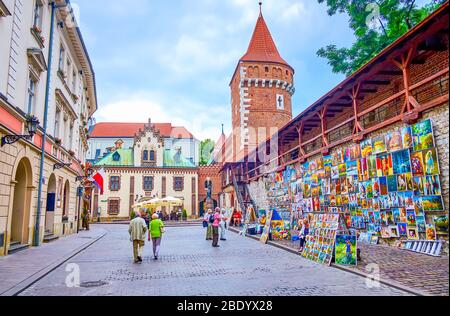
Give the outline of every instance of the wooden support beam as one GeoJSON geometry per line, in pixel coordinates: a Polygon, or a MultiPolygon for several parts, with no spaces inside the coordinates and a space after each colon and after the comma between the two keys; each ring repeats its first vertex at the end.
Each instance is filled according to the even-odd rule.
{"type": "Polygon", "coordinates": [[[383,70],[378,73],[378,74],[383,75],[395,76],[399,76],[402,75],[402,71],[394,70],[383,70]]]}
{"type": "Polygon", "coordinates": [[[391,82],[392,81],[384,80],[367,80],[369,81],[365,81],[364,84],[371,85],[382,85],[386,86],[390,84],[391,82]]]}
{"type": "Polygon", "coordinates": [[[328,106],[325,106],[318,114],[319,117],[321,121],[321,126],[322,134],[321,132],[323,148],[324,147],[328,147],[329,144],[326,133],[327,128],[326,123],[327,125],[327,118],[328,106]]]}
{"type": "Polygon", "coordinates": [[[349,96],[353,101],[354,121],[354,129],[353,133],[355,136],[360,134],[363,130],[358,118],[358,98],[357,98],[360,91],[361,85],[361,84],[356,85],[358,86],[353,87],[352,91],[349,95],[349,96]]]}
{"type": "Polygon", "coordinates": [[[305,123],[301,122],[299,127],[297,129],[299,141],[299,146],[300,156],[305,156],[306,154],[304,150],[303,149],[303,134],[305,127],[304,129],[304,124],[305,123]]]}
{"type": "Polygon", "coordinates": [[[367,89],[361,89],[360,92],[363,93],[374,93],[378,92],[378,89],[369,89],[365,88],[367,89]]]}
{"type": "Polygon", "coordinates": [[[413,106],[411,100],[411,93],[410,88],[411,84],[410,75],[410,67],[414,52],[416,48],[410,48],[406,54],[401,57],[401,61],[395,60],[397,59],[392,59],[393,64],[395,65],[402,71],[404,84],[405,94],[405,103],[402,109],[402,113],[410,113],[413,111],[413,107],[416,108],[420,108],[420,106],[413,106]]]}

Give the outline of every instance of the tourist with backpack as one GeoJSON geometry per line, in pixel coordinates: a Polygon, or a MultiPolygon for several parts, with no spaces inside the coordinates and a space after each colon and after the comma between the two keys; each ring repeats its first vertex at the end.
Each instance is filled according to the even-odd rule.
{"type": "Polygon", "coordinates": [[[213,221],[211,221],[211,219],[213,216],[212,210],[210,208],[204,218],[207,225],[206,240],[213,240],[213,229],[212,227],[213,221]]]}

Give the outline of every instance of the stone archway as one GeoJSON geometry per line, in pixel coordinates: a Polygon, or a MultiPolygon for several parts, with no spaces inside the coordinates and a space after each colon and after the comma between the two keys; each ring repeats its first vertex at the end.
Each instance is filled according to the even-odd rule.
{"type": "Polygon", "coordinates": [[[54,174],[52,174],[49,179],[47,191],[46,207],[45,224],[45,233],[48,234],[53,234],[54,232],[55,211],[56,207],[56,178],[54,174]]]}
{"type": "Polygon", "coordinates": [[[16,169],[15,176],[13,181],[14,185],[14,194],[11,219],[10,242],[12,244],[16,243],[23,244],[28,244],[29,234],[30,211],[31,207],[31,195],[32,191],[31,189],[33,182],[31,165],[28,158],[22,158],[19,163],[16,169]]]}

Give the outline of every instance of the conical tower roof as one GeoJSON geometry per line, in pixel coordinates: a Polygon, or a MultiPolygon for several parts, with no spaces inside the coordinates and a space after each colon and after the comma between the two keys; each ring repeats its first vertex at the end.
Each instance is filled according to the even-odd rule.
{"type": "Polygon", "coordinates": [[[263,62],[276,63],[283,64],[292,68],[281,56],[278,50],[261,11],[257,21],[255,29],[246,54],[241,58],[241,61],[254,62],[263,62]]]}

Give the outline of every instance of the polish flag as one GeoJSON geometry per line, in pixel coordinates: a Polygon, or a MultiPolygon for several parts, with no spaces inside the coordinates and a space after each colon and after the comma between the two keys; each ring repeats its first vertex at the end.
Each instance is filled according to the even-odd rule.
{"type": "Polygon", "coordinates": [[[102,195],[104,194],[104,184],[106,180],[106,174],[104,169],[102,167],[102,169],[92,176],[91,181],[99,188],[101,196],[102,195]]]}

